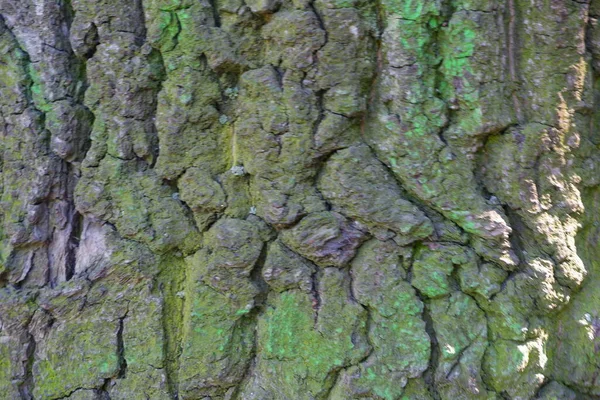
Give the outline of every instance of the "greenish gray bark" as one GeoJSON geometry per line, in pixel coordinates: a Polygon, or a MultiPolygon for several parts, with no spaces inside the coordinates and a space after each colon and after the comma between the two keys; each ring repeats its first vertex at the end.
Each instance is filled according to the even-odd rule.
{"type": "Polygon", "coordinates": [[[580,399],[600,398],[600,74],[600,1],[585,0],[0,0],[0,399],[128,399],[329,400],[580,399]]]}

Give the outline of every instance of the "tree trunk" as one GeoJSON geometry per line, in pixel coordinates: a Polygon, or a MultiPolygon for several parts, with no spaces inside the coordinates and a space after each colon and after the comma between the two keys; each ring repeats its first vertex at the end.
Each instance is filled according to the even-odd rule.
{"type": "Polygon", "coordinates": [[[600,0],[0,0],[0,398],[5,399],[222,399],[237,400],[380,399],[600,399],[600,61],[600,0]]]}

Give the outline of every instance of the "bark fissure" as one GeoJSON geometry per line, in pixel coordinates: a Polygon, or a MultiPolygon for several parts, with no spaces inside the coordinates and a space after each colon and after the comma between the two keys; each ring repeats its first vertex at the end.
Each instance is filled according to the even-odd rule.
{"type": "Polygon", "coordinates": [[[589,356],[600,350],[597,255],[600,154],[596,137],[600,35],[596,2],[428,0],[410,1],[282,0],[131,2],[81,0],[54,2],[0,0],[0,392],[9,398],[269,399],[501,399],[566,398],[600,395],[596,366],[589,356]]]}

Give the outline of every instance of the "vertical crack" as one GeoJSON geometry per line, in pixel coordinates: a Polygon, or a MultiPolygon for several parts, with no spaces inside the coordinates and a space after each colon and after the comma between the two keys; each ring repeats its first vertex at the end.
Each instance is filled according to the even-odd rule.
{"type": "Polygon", "coordinates": [[[112,378],[110,378],[104,379],[102,386],[99,389],[95,390],[96,394],[97,395],[99,400],[110,400],[110,396],[108,392],[109,386],[112,382],[112,378]]]}
{"type": "Polygon", "coordinates": [[[126,377],[127,367],[127,362],[125,356],[125,350],[123,338],[124,321],[127,317],[128,311],[123,316],[119,318],[119,323],[117,331],[117,346],[118,368],[118,372],[116,378],[119,379],[123,379],[126,377]]]}
{"type": "Polygon", "coordinates": [[[137,11],[138,15],[137,14],[138,22],[142,24],[141,25],[142,32],[140,32],[142,36],[143,41],[139,44],[140,46],[147,41],[147,29],[146,25],[145,16],[144,1],[142,0],[135,0],[134,3],[134,10],[137,11]]]}
{"type": "Polygon", "coordinates": [[[316,106],[318,111],[318,115],[316,119],[313,124],[312,135],[314,142],[317,135],[318,131],[321,124],[325,117],[324,100],[324,96],[327,91],[325,90],[319,90],[315,92],[316,100],[316,106]]]}
{"type": "Polygon", "coordinates": [[[324,41],[322,46],[314,52],[315,56],[315,63],[317,62],[316,60],[318,60],[317,53],[326,46],[329,40],[329,36],[323,19],[322,16],[316,7],[315,4],[314,0],[309,3],[309,7],[313,12],[317,20],[317,22],[320,28],[324,33],[324,41]]]}
{"type": "Polygon", "coordinates": [[[221,27],[221,21],[219,12],[218,7],[217,0],[208,0],[210,4],[212,11],[214,22],[214,26],[218,28],[221,27]]]}
{"type": "Polygon", "coordinates": [[[441,397],[436,388],[435,383],[435,377],[437,366],[439,362],[440,352],[436,334],[433,325],[433,321],[428,306],[424,297],[417,289],[414,289],[423,305],[422,319],[425,323],[425,328],[426,332],[430,338],[431,348],[431,352],[427,370],[422,374],[427,388],[434,400],[440,400],[441,397]]]}
{"type": "Polygon", "coordinates": [[[314,312],[314,326],[316,327],[318,322],[319,314],[322,303],[319,291],[320,281],[320,275],[322,272],[317,268],[311,275],[311,288],[312,304],[312,308],[314,312]]]}
{"type": "MultiPolygon", "coordinates": [[[[160,139],[156,123],[158,108],[158,97],[163,88],[163,83],[168,79],[168,75],[161,49],[150,45],[147,41],[147,32],[144,3],[142,0],[138,0],[137,8],[140,13],[139,17],[143,28],[144,42],[141,46],[142,53],[146,54],[148,64],[158,66],[157,86],[151,93],[151,99],[147,102],[152,105],[151,114],[148,119],[152,122],[149,133],[152,135],[149,145],[149,153],[146,158],[150,160],[146,160],[150,168],[154,168],[158,160],[160,153],[160,139]]],[[[171,50],[177,46],[178,37],[181,31],[181,25],[176,11],[170,11],[169,14],[175,24],[177,31],[172,39],[174,44],[171,50]]]]}
{"type": "Polygon", "coordinates": [[[22,400],[33,400],[33,390],[34,386],[33,377],[33,366],[35,358],[35,354],[36,344],[35,339],[31,333],[27,332],[26,353],[25,351],[26,358],[24,362],[25,365],[24,368],[25,373],[23,381],[19,384],[18,389],[21,399],[22,400]]]}
{"type": "Polygon", "coordinates": [[[507,0],[507,7],[508,20],[507,33],[507,56],[509,67],[509,71],[511,83],[512,96],[513,104],[515,109],[517,120],[521,125],[524,121],[524,116],[518,94],[518,89],[519,81],[517,71],[517,49],[516,14],[517,14],[515,2],[517,0],[507,0]]]}
{"type": "Polygon", "coordinates": [[[67,281],[71,280],[74,275],[77,258],[77,253],[79,246],[82,232],[83,222],[83,216],[74,210],[74,205],[71,213],[70,222],[71,226],[69,239],[67,244],[65,260],[65,280],[67,281]]]}
{"type": "Polygon", "coordinates": [[[443,38],[443,33],[442,28],[446,28],[451,20],[456,10],[453,3],[448,0],[443,0],[441,7],[441,12],[439,17],[444,22],[440,22],[439,26],[431,29],[433,30],[432,34],[431,45],[435,54],[436,64],[432,66],[434,78],[434,96],[443,101],[447,106],[445,111],[446,119],[444,126],[441,126],[437,131],[438,138],[445,147],[450,146],[445,136],[446,130],[455,122],[458,105],[458,100],[454,97],[449,99],[445,97],[442,88],[447,82],[447,78],[442,70],[444,59],[442,55],[441,47],[443,38]]]}
{"type": "Polygon", "coordinates": [[[361,136],[363,137],[363,141],[370,147],[368,141],[364,139],[368,117],[373,108],[374,102],[376,98],[377,90],[380,76],[382,72],[383,68],[382,37],[385,30],[382,5],[380,0],[377,0],[374,5],[376,9],[376,30],[374,40],[375,41],[374,46],[375,66],[370,84],[370,89],[366,104],[366,110],[360,123],[361,129],[361,136]]]}
{"type": "Polygon", "coordinates": [[[264,305],[269,289],[269,287],[267,283],[264,279],[262,274],[263,268],[267,258],[268,247],[270,242],[265,242],[261,251],[261,253],[254,266],[250,273],[250,279],[257,287],[259,291],[255,298],[255,302],[254,309],[257,310],[257,309],[261,310],[264,305]]]}

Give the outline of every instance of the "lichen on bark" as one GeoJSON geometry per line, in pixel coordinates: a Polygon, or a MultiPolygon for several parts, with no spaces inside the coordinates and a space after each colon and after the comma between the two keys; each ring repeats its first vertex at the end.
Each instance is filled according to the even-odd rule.
{"type": "Polygon", "coordinates": [[[429,400],[480,399],[592,399],[600,396],[599,203],[600,2],[594,0],[277,0],[0,0],[0,399],[182,399],[245,400],[326,399],[429,400]]]}

